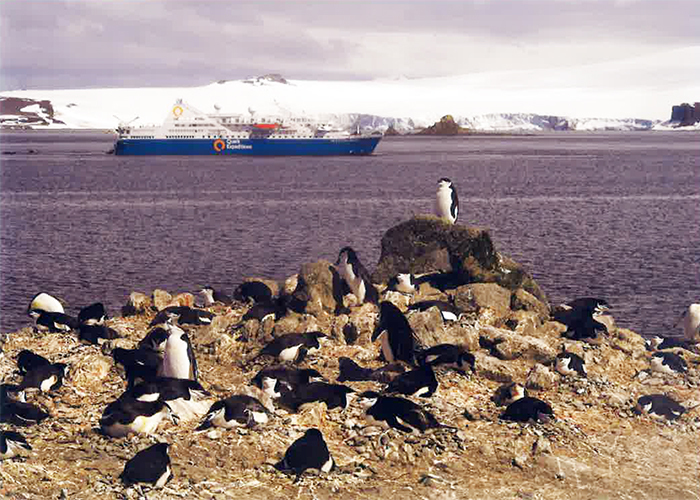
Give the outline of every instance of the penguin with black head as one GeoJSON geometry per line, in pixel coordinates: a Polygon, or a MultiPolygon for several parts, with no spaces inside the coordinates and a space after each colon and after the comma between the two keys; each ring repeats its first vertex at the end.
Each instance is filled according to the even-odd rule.
{"type": "Polygon", "coordinates": [[[379,300],[379,295],[377,290],[372,283],[370,274],[362,264],[354,250],[351,247],[347,246],[340,250],[335,266],[340,276],[348,286],[350,290],[357,298],[360,303],[369,302],[376,304],[379,300]]]}

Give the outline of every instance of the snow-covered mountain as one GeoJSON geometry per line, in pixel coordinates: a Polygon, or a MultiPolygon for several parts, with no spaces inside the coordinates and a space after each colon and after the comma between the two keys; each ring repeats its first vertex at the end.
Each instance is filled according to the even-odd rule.
{"type": "Polygon", "coordinates": [[[17,126],[114,129],[122,121],[137,124],[160,124],[178,97],[204,112],[304,115],[335,120],[345,126],[384,130],[390,126],[401,132],[415,131],[433,124],[445,115],[452,115],[460,125],[471,130],[496,132],[568,130],[639,130],[662,127],[661,121],[669,119],[672,105],[700,98],[700,65],[692,64],[679,73],[672,60],[700,61],[700,46],[645,58],[553,70],[505,71],[436,78],[359,81],[307,81],[286,79],[276,75],[236,81],[222,80],[205,86],[181,88],[82,89],[68,90],[25,90],[0,92],[0,125],[17,126]]]}

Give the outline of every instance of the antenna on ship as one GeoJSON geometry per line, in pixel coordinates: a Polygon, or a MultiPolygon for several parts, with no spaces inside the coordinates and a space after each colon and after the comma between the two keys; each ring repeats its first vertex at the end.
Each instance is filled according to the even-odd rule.
{"type": "Polygon", "coordinates": [[[116,115],[113,115],[119,122],[120,125],[128,126],[129,125],[140,118],[138,116],[127,122],[126,122],[122,119],[116,115]]]}

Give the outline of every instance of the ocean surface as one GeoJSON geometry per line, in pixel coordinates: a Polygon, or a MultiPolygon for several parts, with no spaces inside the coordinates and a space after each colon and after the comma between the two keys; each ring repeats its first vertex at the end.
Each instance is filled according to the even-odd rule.
{"type": "Polygon", "coordinates": [[[457,184],[460,200],[460,223],[488,228],[498,250],[526,266],[554,304],[582,296],[604,297],[612,304],[616,323],[645,335],[678,335],[674,323],[691,302],[700,302],[700,133],[560,133],[526,136],[483,136],[448,138],[385,138],[371,157],[315,157],[117,157],[104,153],[112,147],[113,134],[85,132],[2,132],[0,143],[0,331],[7,332],[32,324],[25,311],[32,296],[43,290],[66,301],[68,314],[99,300],[116,316],[132,291],[196,292],[207,284],[229,293],[244,277],[259,276],[281,280],[297,272],[302,264],[320,259],[335,260],[341,247],[352,245],[370,271],[379,260],[381,238],[386,230],[416,214],[431,213],[438,178],[449,177],[457,184]]]}

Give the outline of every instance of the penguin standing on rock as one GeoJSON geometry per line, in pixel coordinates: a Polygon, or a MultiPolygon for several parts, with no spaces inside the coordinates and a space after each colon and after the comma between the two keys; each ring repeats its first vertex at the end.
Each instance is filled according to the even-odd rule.
{"type": "Polygon", "coordinates": [[[436,195],[435,211],[437,216],[448,221],[452,224],[456,223],[459,211],[459,202],[456,188],[453,183],[449,178],[441,178],[438,182],[438,187],[436,195]]]}
{"type": "Polygon", "coordinates": [[[299,481],[303,473],[307,470],[318,470],[325,473],[330,472],[334,467],[334,463],[322,434],[318,429],[313,428],[306,431],[304,435],[292,443],[286,451],[283,459],[273,466],[278,470],[284,472],[292,472],[296,474],[295,483],[299,481]]]}
{"type": "Polygon", "coordinates": [[[381,351],[386,362],[391,363],[398,361],[403,361],[410,364],[414,364],[417,345],[417,341],[414,333],[404,314],[392,303],[388,301],[384,301],[380,303],[380,311],[379,322],[372,335],[371,340],[372,342],[381,337],[381,351]]]}
{"type": "Polygon", "coordinates": [[[222,292],[217,290],[210,286],[205,286],[200,292],[204,300],[206,306],[211,306],[218,302],[224,305],[231,305],[232,299],[222,292]]]}
{"type": "Polygon", "coordinates": [[[167,452],[169,445],[168,443],[158,443],[140,451],[126,463],[124,470],[119,477],[127,486],[136,483],[147,483],[151,484],[156,488],[162,488],[174,477],[171,471],[170,464],[170,459],[167,452]]]}
{"type": "Polygon", "coordinates": [[[340,250],[338,258],[335,266],[339,274],[347,284],[350,290],[357,298],[360,303],[369,302],[376,304],[379,300],[378,292],[372,283],[370,275],[360,261],[355,251],[350,247],[345,247],[340,250]]]}

